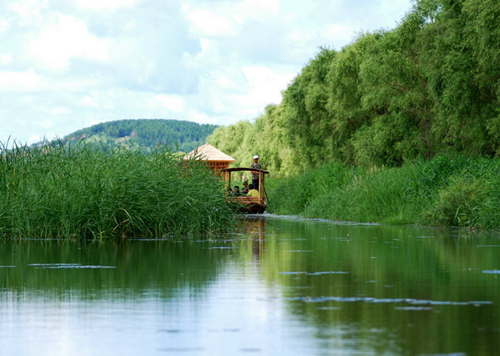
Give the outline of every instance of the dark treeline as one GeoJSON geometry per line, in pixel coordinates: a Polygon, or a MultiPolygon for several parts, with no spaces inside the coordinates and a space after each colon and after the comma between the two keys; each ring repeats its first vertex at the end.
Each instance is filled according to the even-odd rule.
{"type": "Polygon", "coordinates": [[[302,70],[283,93],[282,104],[266,106],[264,113],[253,122],[240,122],[231,126],[218,128],[209,138],[210,143],[237,159],[236,164],[248,164],[252,153],[260,154],[267,168],[280,174],[290,174],[321,166],[329,162],[360,166],[399,166],[407,161],[419,158],[427,159],[443,155],[497,157],[500,152],[500,114],[499,110],[500,82],[500,5],[497,0],[416,0],[411,10],[395,29],[361,34],[349,45],[338,51],[324,47],[302,70]]]}
{"type": "Polygon", "coordinates": [[[159,144],[170,146],[184,152],[189,152],[197,147],[206,143],[206,138],[219,126],[207,124],[199,124],[187,121],[156,119],[140,119],[136,120],[128,119],[102,123],[75,132],[63,138],[63,142],[76,142],[83,138],[87,143],[108,148],[113,148],[118,146],[129,147],[133,146],[148,150],[155,149],[159,144]]]}

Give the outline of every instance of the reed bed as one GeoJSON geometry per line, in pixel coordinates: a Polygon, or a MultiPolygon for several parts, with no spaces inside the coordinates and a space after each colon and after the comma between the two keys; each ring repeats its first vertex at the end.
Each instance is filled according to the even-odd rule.
{"type": "Polygon", "coordinates": [[[346,168],[339,164],[330,164],[297,176],[280,179],[270,179],[267,184],[270,200],[269,210],[278,214],[297,215],[313,218],[323,218],[341,221],[376,222],[391,224],[417,224],[437,226],[456,226],[477,229],[500,230],[500,160],[486,158],[437,157],[429,161],[421,160],[407,163],[397,168],[374,167],[369,169],[357,168],[346,168]]]}
{"type": "Polygon", "coordinates": [[[210,172],[205,165],[195,161],[180,163],[176,154],[166,148],[159,148],[156,152],[148,154],[132,149],[116,149],[112,150],[96,149],[82,143],[74,147],[66,147],[60,143],[47,143],[40,147],[19,146],[12,149],[3,148],[0,160],[0,238],[71,238],[78,239],[117,238],[163,238],[175,235],[206,234],[219,231],[232,224],[232,212],[225,201],[222,182],[210,172]]]}

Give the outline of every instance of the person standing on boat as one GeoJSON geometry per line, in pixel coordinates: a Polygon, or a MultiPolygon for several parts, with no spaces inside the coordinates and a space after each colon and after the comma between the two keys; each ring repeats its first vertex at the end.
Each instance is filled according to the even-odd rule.
{"type": "MultiPolygon", "coordinates": [[[[259,172],[257,171],[251,171],[252,173],[252,180],[253,188],[257,190],[258,192],[259,188],[259,172]]],[[[254,155],[253,158],[254,162],[251,163],[250,168],[255,169],[262,169],[261,164],[257,161],[259,161],[259,157],[258,155],[254,155]]]]}

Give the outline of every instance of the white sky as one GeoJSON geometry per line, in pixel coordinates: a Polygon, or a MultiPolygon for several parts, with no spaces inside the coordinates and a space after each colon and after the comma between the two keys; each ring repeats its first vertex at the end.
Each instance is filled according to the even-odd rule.
{"type": "Polygon", "coordinates": [[[315,56],[320,46],[340,49],[351,41],[356,33],[384,28],[394,28],[411,6],[410,0],[103,0],[2,0],[0,7],[0,142],[33,143],[45,138],[62,137],[79,129],[101,122],[124,119],[155,118],[174,119],[225,125],[257,117],[267,104],[281,102],[281,92],[306,63],[315,56]]]}

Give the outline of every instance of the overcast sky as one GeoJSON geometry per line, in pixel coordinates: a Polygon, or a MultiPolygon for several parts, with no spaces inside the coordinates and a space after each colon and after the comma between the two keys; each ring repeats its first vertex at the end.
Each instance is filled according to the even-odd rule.
{"type": "Polygon", "coordinates": [[[394,28],[411,6],[411,0],[97,0],[1,0],[0,8],[0,142],[5,143],[9,137],[20,143],[34,143],[44,138],[62,137],[77,130],[101,122],[124,119],[153,118],[175,119],[226,125],[259,116],[267,104],[281,102],[281,92],[307,62],[315,56],[320,45],[341,50],[358,32],[394,28]]]}

